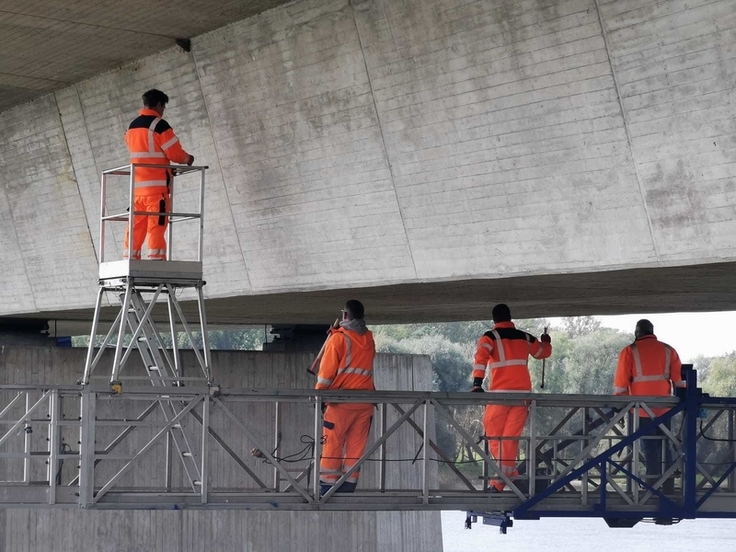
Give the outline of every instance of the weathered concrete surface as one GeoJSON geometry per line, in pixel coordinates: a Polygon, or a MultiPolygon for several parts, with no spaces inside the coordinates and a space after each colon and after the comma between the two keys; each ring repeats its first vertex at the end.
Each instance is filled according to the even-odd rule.
{"type": "Polygon", "coordinates": [[[0,41],[3,45],[3,55],[0,59],[0,110],[28,101],[49,91],[56,90],[127,62],[154,53],[172,46],[177,38],[187,38],[253,15],[284,3],[286,0],[227,0],[214,3],[204,0],[178,0],[174,3],[153,3],[134,0],[101,3],[96,0],[59,0],[51,3],[40,0],[3,2],[0,23],[0,41]]]}
{"type": "MultiPolygon", "coordinates": [[[[442,552],[440,512],[344,512],[336,513],[218,511],[114,511],[26,509],[0,510],[0,552],[71,551],[87,550],[125,552],[167,552],[260,551],[299,552],[318,549],[327,552],[342,552],[346,550],[442,552]]],[[[224,387],[257,388],[312,388],[315,380],[304,371],[311,361],[309,354],[297,354],[213,351],[213,363],[216,381],[224,387]]],[[[85,351],[80,349],[4,347],[0,353],[0,384],[24,383],[71,384],[82,374],[85,351]]],[[[381,389],[430,390],[432,385],[431,366],[428,357],[378,354],[375,365],[376,386],[381,389]]],[[[284,456],[301,450],[300,434],[312,434],[311,406],[283,404],[281,410],[283,438],[280,453],[284,456]]],[[[215,443],[210,444],[210,485],[214,488],[257,488],[215,443]]],[[[212,426],[263,481],[272,482],[272,469],[247,453],[254,444],[225,423],[213,407],[212,426]]],[[[230,408],[269,447],[273,441],[273,405],[266,403],[230,408]]],[[[163,447],[155,446],[140,464],[146,468],[133,470],[120,481],[123,486],[142,487],[163,479],[163,447]]],[[[408,426],[387,442],[388,458],[412,458],[422,441],[408,426]]],[[[404,462],[389,464],[386,486],[421,485],[421,470],[404,462]]],[[[156,429],[140,427],[115,452],[128,455],[151,438],[156,429]]],[[[0,478],[22,478],[22,461],[1,459],[0,478]]],[[[361,471],[360,486],[378,485],[378,467],[370,461],[361,471]]],[[[119,432],[120,428],[97,432],[97,446],[102,448],[119,432]]],[[[42,460],[31,465],[31,480],[45,480],[46,468],[42,460]]],[[[66,425],[61,436],[76,449],[78,430],[66,425]]],[[[36,427],[34,450],[45,450],[45,432],[36,427]]],[[[63,483],[77,475],[74,462],[64,463],[63,483]]],[[[5,450],[22,450],[22,437],[3,445],[5,450]]],[[[137,416],[144,407],[139,402],[131,410],[114,415],[137,416]]],[[[173,482],[184,483],[180,466],[174,462],[173,482]]],[[[192,366],[195,362],[191,354],[184,352],[183,366],[192,366]]],[[[98,418],[111,417],[101,401],[98,418]]],[[[109,461],[109,477],[121,467],[109,461]]],[[[435,465],[429,479],[437,478],[435,465]]],[[[133,364],[128,375],[137,373],[133,364]]]]}
{"type": "MultiPolygon", "coordinates": [[[[451,0],[302,0],[193,39],[191,55],[172,49],[0,114],[1,252],[8,261],[1,277],[0,314],[56,313],[90,308],[95,288],[99,169],[126,162],[120,135],[136,111],[139,92],[153,85],[168,91],[172,99],[167,115],[187,148],[211,168],[207,201],[206,273],[213,320],[243,322],[320,322],[337,307],[325,304],[310,319],[290,314],[302,291],[305,302],[346,298],[345,289],[375,288],[377,305],[390,297],[397,312],[375,308],[376,321],[422,320],[469,318],[505,295],[482,290],[509,289],[526,299],[525,314],[543,315],[591,312],[629,312],[640,308],[640,298],[629,295],[621,280],[636,281],[643,273],[624,271],[652,267],[645,284],[666,299],[649,310],[703,310],[704,301],[723,309],[736,307],[734,294],[705,297],[702,290],[723,271],[717,267],[690,274],[677,267],[736,261],[735,115],[733,111],[736,5],[733,1],[535,0],[466,3],[451,0]],[[434,292],[453,289],[453,281],[472,306],[458,315],[453,300],[438,305],[434,292]],[[577,279],[555,278],[555,297],[535,295],[549,275],[577,274],[577,279]],[[613,300],[581,297],[580,282],[589,290],[608,289],[613,300]],[[415,286],[422,308],[404,299],[403,286],[415,286]]],[[[120,247],[120,231],[110,239],[108,252],[120,247]]]]}

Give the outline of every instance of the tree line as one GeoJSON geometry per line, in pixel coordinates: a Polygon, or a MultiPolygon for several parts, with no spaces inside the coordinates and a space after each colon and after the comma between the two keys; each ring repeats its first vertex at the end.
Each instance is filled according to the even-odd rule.
{"type": "MultiPolygon", "coordinates": [[[[538,337],[547,328],[552,338],[553,354],[546,362],[544,390],[540,388],[542,369],[542,361],[530,359],[529,365],[534,392],[561,394],[612,394],[614,376],[620,350],[634,341],[633,334],[602,326],[599,320],[593,317],[573,317],[564,319],[559,326],[553,326],[545,319],[517,320],[516,326],[538,337]]],[[[434,390],[446,392],[470,391],[473,358],[477,340],[492,327],[492,321],[475,321],[438,324],[417,324],[373,327],[377,349],[381,352],[429,355],[432,363],[434,390]]],[[[694,360],[700,386],[713,396],[736,396],[736,351],[717,357],[699,357],[694,360]]],[[[467,446],[461,448],[454,431],[441,419],[436,419],[437,443],[448,456],[462,464],[465,460],[474,461],[476,457],[467,446]]],[[[458,407],[453,409],[453,416],[477,439],[483,434],[482,419],[483,407],[458,407]]],[[[706,439],[699,443],[699,457],[705,462],[710,459],[716,461],[729,451],[730,444],[706,439]]],[[[535,422],[540,432],[551,430],[559,421],[559,413],[542,409],[537,411],[535,422]]],[[[722,436],[726,433],[725,418],[713,426],[709,433],[722,436]]],[[[670,344],[677,349],[677,343],[670,344]]]]}
{"type": "MultiPolygon", "coordinates": [[[[586,394],[610,394],[618,356],[621,349],[633,341],[633,334],[601,326],[600,321],[593,317],[572,317],[563,319],[559,326],[553,326],[545,319],[517,320],[517,327],[538,336],[547,328],[552,338],[553,353],[546,363],[545,388],[540,390],[542,362],[530,358],[529,365],[535,392],[586,394]]],[[[477,340],[493,326],[490,320],[465,322],[372,326],[378,352],[428,355],[431,359],[433,371],[433,390],[446,392],[470,390],[471,383],[472,361],[477,340]]],[[[736,350],[728,354],[714,357],[700,356],[693,360],[701,387],[714,396],[736,396],[736,350]]],[[[264,329],[255,328],[213,330],[209,332],[210,347],[214,350],[260,350],[268,336],[264,329]]],[[[178,341],[180,348],[191,348],[191,343],[187,335],[181,331],[178,341]]],[[[88,336],[73,337],[72,344],[76,347],[87,347],[88,336]]],[[[201,334],[195,331],[193,336],[196,347],[201,347],[201,334]]],[[[163,332],[162,337],[166,345],[171,345],[171,335],[163,332]]],[[[102,335],[96,338],[96,345],[102,344],[102,335]]],[[[677,349],[677,343],[670,344],[677,349]]]]}
{"type": "MultiPolygon", "coordinates": [[[[563,320],[561,325],[553,326],[545,319],[517,320],[516,326],[538,337],[547,328],[552,338],[553,354],[546,362],[545,387],[540,390],[542,362],[530,358],[529,365],[535,392],[575,394],[611,394],[618,356],[622,348],[633,342],[633,334],[602,326],[600,321],[593,317],[570,317],[563,320]]],[[[375,326],[373,330],[378,351],[403,354],[429,354],[432,364],[434,390],[448,392],[469,390],[471,386],[472,361],[477,340],[494,325],[490,321],[375,326]]],[[[714,357],[698,356],[693,362],[698,372],[699,383],[704,390],[714,396],[736,396],[736,351],[725,355],[714,357]]]]}

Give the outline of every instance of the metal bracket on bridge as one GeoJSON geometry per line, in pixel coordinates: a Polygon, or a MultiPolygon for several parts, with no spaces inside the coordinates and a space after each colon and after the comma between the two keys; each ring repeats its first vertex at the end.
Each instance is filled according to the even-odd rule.
{"type": "Polygon", "coordinates": [[[465,523],[465,529],[472,529],[472,524],[478,522],[478,518],[480,518],[483,525],[498,526],[500,534],[507,534],[507,529],[513,527],[513,520],[508,512],[488,512],[468,511],[465,523]]]}

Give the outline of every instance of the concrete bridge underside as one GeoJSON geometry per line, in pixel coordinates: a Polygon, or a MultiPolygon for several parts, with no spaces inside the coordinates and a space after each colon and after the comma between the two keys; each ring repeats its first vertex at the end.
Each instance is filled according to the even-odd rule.
{"type": "MultiPolygon", "coordinates": [[[[736,259],[736,111],[736,4],[731,0],[505,0],[491,3],[448,0],[299,0],[193,38],[190,53],[174,47],[55,91],[0,113],[0,257],[0,315],[88,320],[96,291],[100,170],[127,162],[121,134],[137,110],[141,91],[156,86],[172,96],[166,115],[197,162],[209,165],[205,242],[208,308],[212,322],[325,322],[349,295],[364,298],[375,322],[487,318],[490,305],[501,300],[514,304],[517,316],[736,309],[733,263],[736,259]]],[[[121,230],[108,235],[106,250],[114,256],[121,252],[121,230]]],[[[179,206],[192,200],[187,183],[181,182],[179,206]]],[[[186,254],[187,230],[175,241],[186,254]]],[[[114,199],[124,205],[123,184],[114,199]]]]}
{"type": "MultiPolygon", "coordinates": [[[[352,297],[360,298],[369,308],[368,318],[371,323],[397,323],[489,319],[492,305],[505,300],[513,307],[514,316],[521,318],[541,316],[573,316],[589,314],[613,314],[631,312],[675,312],[736,310],[736,267],[732,262],[700,266],[522,277],[492,280],[470,280],[369,287],[346,290],[282,293],[210,299],[207,305],[208,320],[215,324],[245,324],[274,323],[325,324],[336,317],[345,300],[352,297]]],[[[58,321],[57,333],[86,332],[94,309],[46,312],[43,316],[58,321]]],[[[183,301],[181,306],[191,319],[196,319],[196,303],[183,301]]],[[[119,310],[119,305],[103,312],[102,320],[112,321],[119,310]]],[[[165,304],[157,312],[160,320],[166,320],[165,304]]]]}

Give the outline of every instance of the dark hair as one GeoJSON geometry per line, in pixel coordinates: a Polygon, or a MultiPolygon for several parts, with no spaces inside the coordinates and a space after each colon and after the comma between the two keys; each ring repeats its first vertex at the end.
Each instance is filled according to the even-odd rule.
{"type": "Polygon", "coordinates": [[[169,97],[163,92],[159,90],[155,89],[151,89],[144,93],[142,97],[144,106],[150,108],[154,108],[160,103],[165,105],[169,102],[169,97]]]}
{"type": "Polygon", "coordinates": [[[645,336],[654,334],[654,328],[652,323],[647,319],[642,319],[637,322],[635,330],[635,335],[637,338],[645,336]]]}
{"type": "Polygon", "coordinates": [[[359,301],[355,300],[348,300],[345,305],[345,310],[349,320],[362,319],[364,316],[364,308],[363,304],[359,301]]]}
{"type": "Polygon", "coordinates": [[[505,304],[497,304],[492,311],[492,317],[494,322],[504,322],[511,321],[511,315],[510,308],[505,304]]]}

